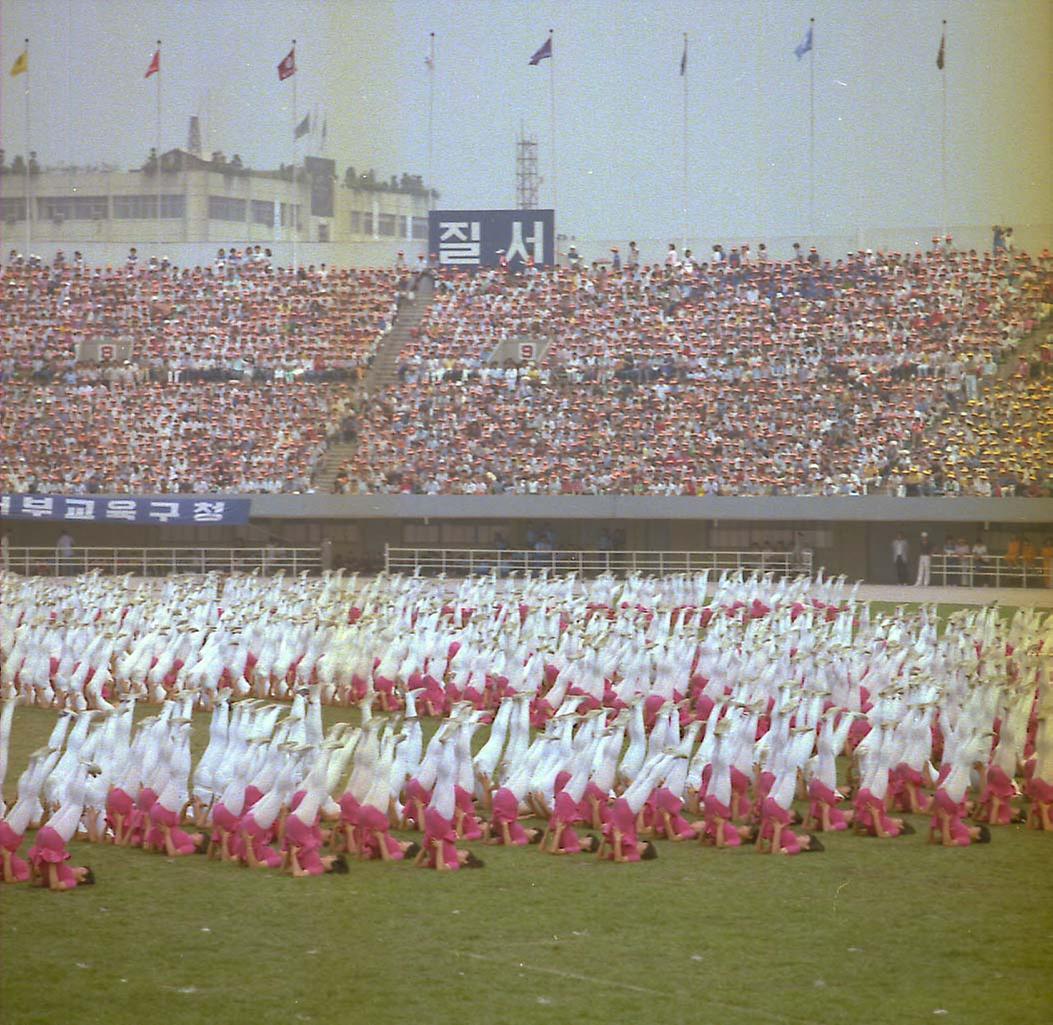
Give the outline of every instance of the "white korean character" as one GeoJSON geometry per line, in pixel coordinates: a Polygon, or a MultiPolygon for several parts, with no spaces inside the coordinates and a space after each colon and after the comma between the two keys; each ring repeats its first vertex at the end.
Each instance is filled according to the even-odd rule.
{"type": "Polygon", "coordinates": [[[92,499],[71,497],[66,499],[65,506],[64,519],[69,520],[91,521],[95,519],[94,511],[96,502],[92,499]]]}
{"type": "Polygon", "coordinates": [[[136,517],[137,504],[135,500],[110,500],[106,502],[105,519],[110,520],[121,520],[134,521],[136,517]]]}
{"type": "Polygon", "coordinates": [[[0,496],[0,516],[7,516],[10,514],[11,504],[11,496],[6,494],[0,496]]]}
{"type": "MultiPolygon", "coordinates": [[[[514,221],[512,225],[512,237],[506,253],[506,258],[510,264],[517,257],[526,263],[531,254],[525,245],[523,235],[524,221],[514,221]]],[[[526,238],[525,242],[532,246],[532,253],[535,264],[540,266],[545,263],[544,250],[544,221],[535,221],[533,224],[534,234],[526,238]]]]}
{"type": "Polygon", "coordinates": [[[54,503],[52,497],[27,496],[22,497],[22,513],[35,517],[48,517],[52,516],[54,503]]]}
{"type": "Polygon", "coordinates": [[[179,503],[174,501],[150,501],[147,513],[148,518],[154,519],[164,523],[174,519],[179,519],[179,503]]]}
{"type": "Polygon", "coordinates": [[[440,225],[439,258],[440,264],[459,265],[478,265],[480,258],[480,221],[442,221],[440,225]]]}
{"type": "Polygon", "coordinates": [[[223,518],[225,507],[225,502],[195,502],[193,508],[193,518],[194,522],[221,522],[223,518]]]}

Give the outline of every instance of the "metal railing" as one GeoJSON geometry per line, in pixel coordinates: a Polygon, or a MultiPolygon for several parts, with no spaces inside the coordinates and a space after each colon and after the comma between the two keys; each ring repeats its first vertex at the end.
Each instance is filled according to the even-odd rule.
{"type": "Polygon", "coordinates": [[[1053,586],[1053,565],[1039,557],[1027,562],[1018,557],[992,556],[954,555],[940,553],[931,557],[929,584],[942,586],[1040,588],[1053,586]]]}
{"type": "Polygon", "coordinates": [[[712,571],[735,571],[769,573],[784,577],[812,573],[812,551],[790,552],[741,551],[599,551],[591,550],[557,551],[437,548],[405,548],[385,546],[385,572],[392,573],[462,576],[489,575],[507,576],[513,573],[592,576],[608,573],[621,576],[631,573],[658,575],[712,571]]]}
{"type": "Polygon", "coordinates": [[[53,547],[11,547],[6,552],[3,569],[26,576],[70,576],[93,572],[121,575],[130,573],[139,576],[165,576],[174,574],[235,573],[257,572],[267,575],[282,572],[295,575],[305,571],[318,572],[321,567],[320,548],[266,548],[118,547],[75,547],[64,554],[53,547]]]}

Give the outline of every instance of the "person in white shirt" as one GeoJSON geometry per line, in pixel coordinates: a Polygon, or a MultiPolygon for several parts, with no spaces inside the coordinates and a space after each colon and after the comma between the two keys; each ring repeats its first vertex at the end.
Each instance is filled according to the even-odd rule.
{"type": "Polygon", "coordinates": [[[981,537],[977,537],[970,550],[970,584],[978,585],[982,582],[986,569],[988,554],[987,546],[981,537]]]}
{"type": "Polygon", "coordinates": [[[907,540],[902,532],[898,532],[892,544],[892,553],[896,573],[897,583],[904,585],[908,583],[908,568],[909,548],[907,540]]]}
{"type": "Polygon", "coordinates": [[[915,586],[930,586],[931,560],[933,549],[933,545],[926,531],[924,531],[920,534],[918,568],[915,586]]]}

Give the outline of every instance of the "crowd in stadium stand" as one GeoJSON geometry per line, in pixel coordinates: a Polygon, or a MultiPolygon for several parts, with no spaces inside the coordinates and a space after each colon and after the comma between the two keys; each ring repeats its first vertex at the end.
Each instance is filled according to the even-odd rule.
{"type": "Polygon", "coordinates": [[[130,346],[136,365],[154,380],[356,380],[364,370],[377,337],[393,323],[397,308],[397,275],[394,271],[338,269],[326,267],[276,268],[258,246],[252,251],[220,250],[212,265],[180,269],[163,260],[140,261],[132,249],[123,267],[88,268],[76,256],[69,261],[60,254],[52,266],[10,257],[0,284],[0,328],[3,338],[3,374],[59,384],[75,384],[79,351],[89,344],[109,343],[119,350],[130,346]]]}
{"type": "Polygon", "coordinates": [[[5,400],[0,415],[0,445],[4,489],[15,492],[100,493],[304,492],[310,489],[310,471],[325,451],[327,437],[334,431],[348,397],[347,385],[325,387],[316,383],[232,385],[211,382],[192,385],[146,383],[131,385],[83,385],[67,388],[17,384],[4,386],[5,400]]]}
{"type": "Polygon", "coordinates": [[[386,270],[361,271],[310,266],[296,271],[272,267],[267,254],[257,246],[252,251],[220,250],[212,265],[180,269],[163,260],[140,261],[133,249],[122,267],[88,268],[76,254],[70,261],[59,255],[51,266],[12,255],[0,278],[0,371],[4,400],[0,415],[0,488],[13,491],[309,491],[311,474],[348,411],[352,387],[362,378],[379,340],[390,328],[397,314],[399,274],[386,270]],[[101,344],[131,358],[96,361],[87,354],[101,344]]]}
{"type": "Polygon", "coordinates": [[[704,262],[671,247],[665,262],[645,267],[636,258],[522,273],[441,271],[426,319],[402,354],[398,383],[380,395],[365,397],[361,381],[409,286],[407,270],[277,269],[263,249],[220,250],[212,265],[184,269],[130,252],[123,266],[96,269],[60,254],[50,265],[12,255],[0,275],[0,489],[8,491],[311,491],[329,440],[354,440],[357,448],[337,473],[336,490],[349,493],[922,494],[1035,495],[1053,493],[1053,382],[1049,339],[1024,356],[1017,349],[1053,311],[1053,257],[1000,250],[993,255],[959,251],[947,240],[924,253],[858,253],[827,261],[814,249],[782,262],[751,255],[749,247],[715,248],[704,262]],[[533,345],[537,361],[517,362],[520,342],[533,345]],[[99,345],[114,346],[110,361],[94,358],[99,345]]]}
{"type": "Polygon", "coordinates": [[[753,261],[746,250],[717,250],[706,264],[675,253],[662,265],[577,268],[531,272],[517,278],[497,273],[445,275],[422,332],[404,352],[400,386],[383,396],[358,425],[359,448],[339,473],[338,488],[352,492],[747,494],[1044,494],[1053,479],[1049,346],[1005,380],[1000,367],[1016,358],[1016,346],[1053,310],[1053,262],[1049,255],[961,253],[946,244],[918,254],[858,252],[838,261],[823,261],[815,250],[786,262],[753,261]],[[513,340],[529,341],[543,355],[536,365],[501,365],[488,357],[513,340]]]}

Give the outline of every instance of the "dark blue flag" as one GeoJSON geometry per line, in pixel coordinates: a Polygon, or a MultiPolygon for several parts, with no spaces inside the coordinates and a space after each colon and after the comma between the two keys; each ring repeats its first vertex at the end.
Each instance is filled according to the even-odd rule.
{"type": "Polygon", "coordinates": [[[552,36],[550,35],[541,47],[534,52],[529,61],[530,66],[536,66],[543,60],[552,57],[552,36]]]}
{"type": "Polygon", "coordinates": [[[801,43],[796,46],[794,51],[798,60],[802,59],[805,54],[812,50],[813,46],[813,29],[810,24],[805,37],[801,43]]]}

